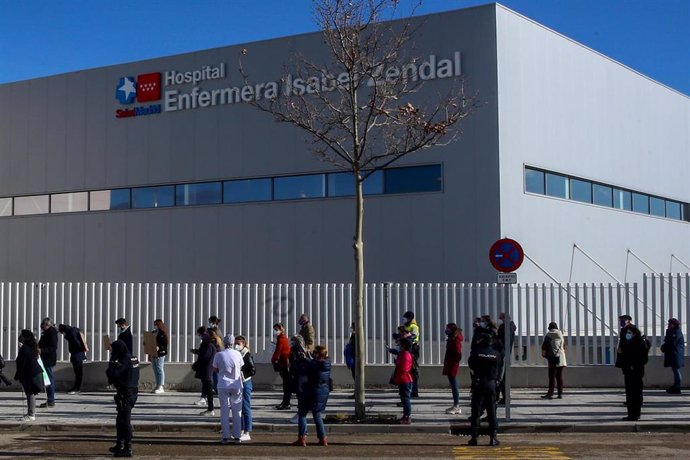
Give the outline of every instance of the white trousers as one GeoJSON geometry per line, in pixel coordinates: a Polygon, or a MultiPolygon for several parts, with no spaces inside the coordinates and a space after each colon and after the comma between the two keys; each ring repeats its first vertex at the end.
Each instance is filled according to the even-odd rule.
{"type": "Polygon", "coordinates": [[[241,386],[238,388],[226,389],[218,388],[218,393],[220,408],[220,420],[222,428],[222,438],[226,439],[230,439],[230,412],[232,412],[232,438],[240,438],[242,425],[242,390],[241,386]]]}

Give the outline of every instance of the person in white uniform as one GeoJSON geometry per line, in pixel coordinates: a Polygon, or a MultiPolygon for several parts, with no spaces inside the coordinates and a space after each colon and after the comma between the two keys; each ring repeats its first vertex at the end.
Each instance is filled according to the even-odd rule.
{"type": "Polygon", "coordinates": [[[242,356],[238,351],[233,349],[234,341],[234,336],[229,334],[225,336],[223,340],[224,350],[216,354],[213,361],[214,371],[218,373],[218,394],[220,406],[220,418],[222,429],[221,444],[228,444],[232,442],[239,444],[241,435],[242,423],[241,424],[243,398],[242,391],[242,374],[241,370],[244,363],[242,356]],[[232,438],[230,434],[230,412],[232,412],[232,438]]]}

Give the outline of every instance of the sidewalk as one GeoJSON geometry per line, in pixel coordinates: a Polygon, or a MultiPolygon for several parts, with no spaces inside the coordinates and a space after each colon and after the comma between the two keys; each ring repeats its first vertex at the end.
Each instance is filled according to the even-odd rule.
{"type": "MultiPolygon", "coordinates": [[[[498,412],[501,433],[553,432],[629,432],[644,431],[667,432],[690,432],[690,392],[682,395],[669,395],[662,390],[646,390],[641,420],[637,422],[624,422],[620,419],[626,415],[623,390],[613,389],[570,389],[561,400],[541,400],[540,395],[544,392],[530,389],[512,389],[511,422],[504,421],[505,411],[502,407],[498,412]]],[[[0,430],[113,430],[116,414],[111,392],[89,392],[78,395],[57,394],[56,407],[36,410],[36,421],[24,423],[19,420],[27,408],[21,392],[4,392],[0,393],[0,430]]],[[[193,405],[200,398],[198,393],[169,392],[162,394],[141,393],[131,417],[137,431],[217,431],[219,427],[217,400],[215,417],[205,417],[198,415],[205,407],[193,405]]],[[[466,389],[461,389],[462,415],[452,416],[443,413],[452,403],[450,391],[422,391],[420,398],[413,400],[412,425],[402,426],[392,423],[368,424],[328,424],[329,431],[336,433],[359,433],[420,432],[465,434],[469,424],[467,418],[470,412],[468,395],[466,389]]],[[[294,432],[297,426],[288,421],[296,413],[296,403],[293,396],[293,411],[277,411],[272,407],[280,401],[280,391],[258,391],[254,393],[252,406],[255,432],[294,432]]],[[[396,404],[399,400],[396,390],[372,390],[367,392],[367,405],[369,413],[384,420],[392,420],[402,414],[396,404]]],[[[353,400],[347,398],[349,391],[334,391],[331,395],[325,417],[352,414],[353,400]]],[[[39,395],[37,405],[46,400],[39,395]]]]}

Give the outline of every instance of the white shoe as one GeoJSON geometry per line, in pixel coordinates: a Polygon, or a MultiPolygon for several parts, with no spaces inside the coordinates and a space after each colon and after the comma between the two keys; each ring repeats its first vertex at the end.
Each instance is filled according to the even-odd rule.
{"type": "Polygon", "coordinates": [[[241,442],[250,441],[251,439],[250,435],[247,431],[240,436],[240,440],[241,442]]]}
{"type": "Polygon", "coordinates": [[[24,422],[26,422],[35,421],[35,417],[34,415],[30,415],[26,414],[28,415],[24,415],[21,420],[24,422]]]}
{"type": "Polygon", "coordinates": [[[205,416],[215,416],[215,412],[212,410],[206,410],[201,412],[200,411],[200,415],[205,416]]]}
{"type": "Polygon", "coordinates": [[[153,390],[154,395],[155,394],[159,394],[164,393],[164,388],[161,386],[158,387],[153,390]]]}
{"type": "Polygon", "coordinates": [[[67,392],[68,395],[75,395],[80,394],[80,391],[72,390],[67,392]]]}
{"type": "Polygon", "coordinates": [[[299,420],[299,418],[298,414],[295,414],[289,421],[290,423],[297,424],[299,420]]]}
{"type": "Polygon", "coordinates": [[[200,398],[199,400],[194,403],[194,404],[198,406],[202,406],[207,405],[207,401],[206,398],[200,398]]]}
{"type": "Polygon", "coordinates": [[[445,413],[451,415],[458,415],[462,413],[461,409],[459,405],[455,405],[451,407],[447,409],[446,409],[445,413]]]}

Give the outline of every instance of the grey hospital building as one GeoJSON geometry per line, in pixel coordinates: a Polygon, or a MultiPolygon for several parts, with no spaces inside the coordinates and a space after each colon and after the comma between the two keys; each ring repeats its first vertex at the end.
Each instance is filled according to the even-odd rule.
{"type": "MultiPolygon", "coordinates": [[[[305,134],[244,103],[256,94],[272,95],[284,65],[296,51],[318,60],[326,56],[319,34],[314,33],[153,59],[0,85],[0,281],[218,282],[348,282],[353,279],[352,242],[355,209],[350,177],[311,154],[305,134]],[[241,49],[247,48],[246,65],[255,84],[247,89],[236,68],[241,49]]],[[[519,240],[530,258],[520,270],[520,281],[549,282],[545,271],[558,281],[598,281],[607,278],[600,268],[572,248],[574,244],[618,278],[637,279],[647,269],[639,260],[659,271],[683,271],[690,258],[690,125],[688,97],[564,36],[496,4],[414,18],[419,27],[409,54],[419,56],[427,72],[422,92],[430,98],[448,91],[462,74],[466,90],[478,96],[482,106],[465,123],[459,141],[410,156],[373,175],[366,183],[365,235],[367,282],[493,282],[496,274],[487,260],[490,244],[502,236],[519,240]],[[629,260],[630,249],[639,259],[629,260]]]]}

